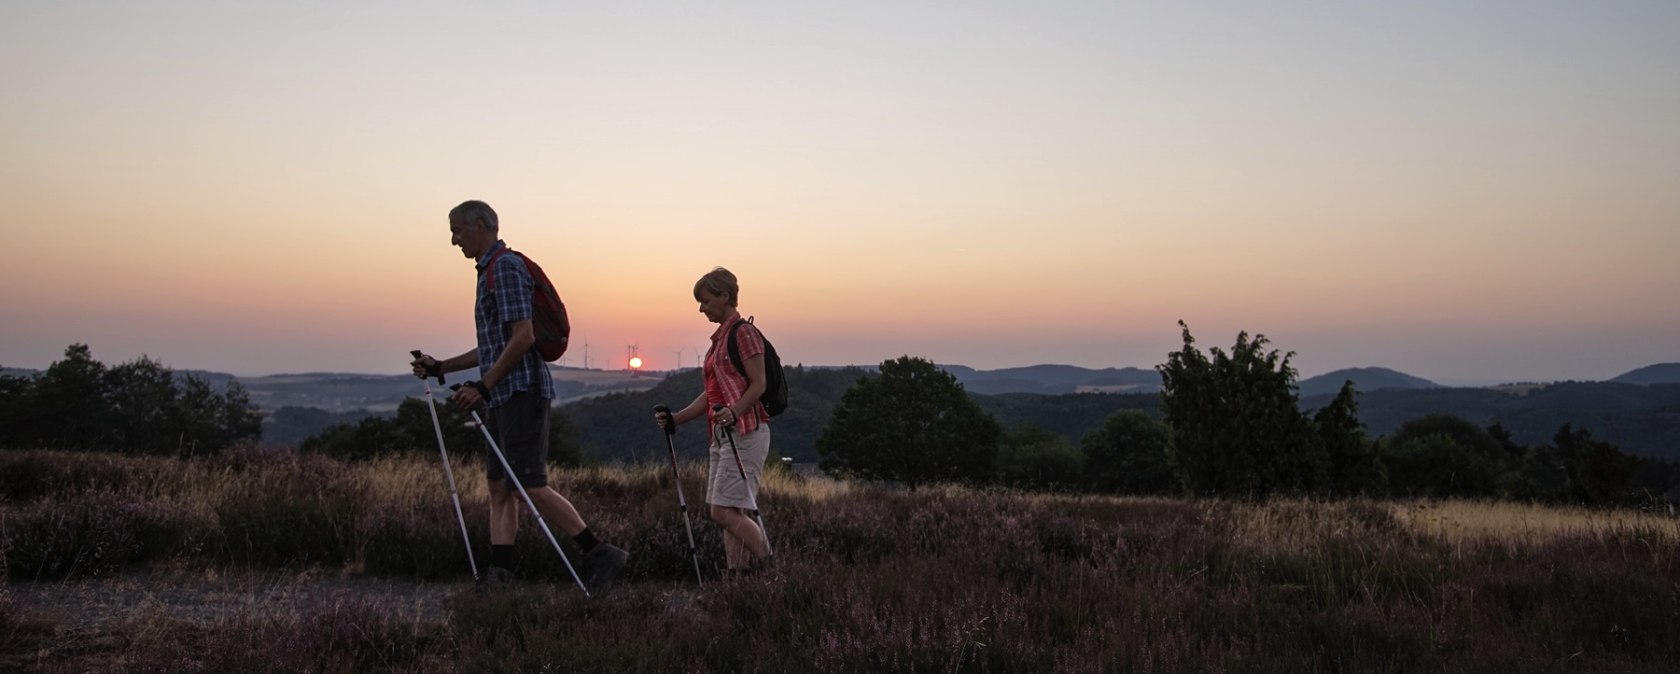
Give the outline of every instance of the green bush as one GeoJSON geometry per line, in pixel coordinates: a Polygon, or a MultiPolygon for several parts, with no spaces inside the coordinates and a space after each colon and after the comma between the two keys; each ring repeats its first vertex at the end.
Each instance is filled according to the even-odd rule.
{"type": "Polygon", "coordinates": [[[1064,439],[1036,427],[1022,426],[1007,431],[999,445],[995,480],[1001,485],[1029,490],[1064,491],[1076,489],[1083,482],[1084,456],[1064,439]]]}
{"type": "Polygon", "coordinates": [[[1381,439],[1380,451],[1387,473],[1391,491],[1397,495],[1425,496],[1505,497],[1517,488],[1520,477],[1514,458],[1488,431],[1465,420],[1447,415],[1427,415],[1404,423],[1392,434],[1381,439]]]}
{"type": "Polygon", "coordinates": [[[1166,494],[1179,492],[1181,485],[1170,427],[1138,411],[1122,411],[1111,415],[1100,429],[1086,436],[1082,442],[1088,487],[1095,491],[1109,493],[1166,494]]]}

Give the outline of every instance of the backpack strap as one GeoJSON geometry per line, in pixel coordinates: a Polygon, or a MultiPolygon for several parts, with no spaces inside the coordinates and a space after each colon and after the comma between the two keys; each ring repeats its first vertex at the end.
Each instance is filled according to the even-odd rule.
{"type": "Polygon", "coordinates": [[[736,338],[736,333],[742,324],[753,324],[753,317],[750,316],[746,318],[738,321],[732,326],[727,339],[727,345],[728,355],[732,364],[739,374],[745,377],[747,374],[744,368],[744,364],[739,351],[736,338]]]}
{"type": "MultiPolygon", "coordinates": [[[[522,258],[523,256],[510,248],[504,245],[503,249],[496,252],[485,266],[484,271],[488,273],[486,281],[486,291],[490,293],[490,302],[496,302],[495,289],[495,283],[496,275],[494,270],[494,266],[499,258],[506,253],[511,253],[522,258]]],[[[539,346],[534,342],[529,350],[536,350],[539,346]]],[[[533,321],[536,308],[533,302],[533,321]]]]}
{"type": "Polygon", "coordinates": [[[486,289],[493,292],[495,287],[495,281],[496,275],[494,271],[494,266],[499,258],[505,253],[513,252],[516,256],[520,254],[505,246],[493,255],[485,266],[484,270],[488,275],[486,282],[486,289]]]}

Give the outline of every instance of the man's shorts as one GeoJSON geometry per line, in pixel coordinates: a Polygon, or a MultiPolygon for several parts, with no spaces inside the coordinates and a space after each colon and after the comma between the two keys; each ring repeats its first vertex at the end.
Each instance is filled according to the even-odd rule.
{"type": "MultiPolygon", "coordinates": [[[[489,429],[521,484],[528,489],[548,485],[547,462],[549,443],[550,401],[533,392],[519,391],[514,393],[502,405],[489,409],[487,422],[489,429]]],[[[494,455],[486,455],[486,469],[488,480],[492,483],[506,480],[506,471],[494,455]]]]}
{"type": "Polygon", "coordinates": [[[741,467],[737,468],[734,452],[722,429],[715,430],[709,449],[708,484],[706,502],[713,505],[749,509],[755,508],[763,467],[768,455],[771,437],[769,423],[762,423],[750,433],[734,435],[734,448],[739,451],[741,467]],[[747,480],[741,479],[743,470],[747,480]]]}

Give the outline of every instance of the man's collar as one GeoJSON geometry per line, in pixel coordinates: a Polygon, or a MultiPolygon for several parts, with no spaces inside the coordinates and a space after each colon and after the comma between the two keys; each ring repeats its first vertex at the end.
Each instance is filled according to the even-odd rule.
{"type": "Polygon", "coordinates": [[[505,243],[499,239],[476,260],[476,266],[479,270],[483,270],[493,256],[500,250],[506,248],[505,243]]]}

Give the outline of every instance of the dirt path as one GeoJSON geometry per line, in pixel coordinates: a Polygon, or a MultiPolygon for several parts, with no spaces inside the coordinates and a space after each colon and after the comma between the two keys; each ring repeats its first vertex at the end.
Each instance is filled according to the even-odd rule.
{"type": "Polygon", "coordinates": [[[270,615],[305,614],[314,608],[348,600],[371,604],[394,615],[406,615],[422,621],[447,621],[449,613],[444,606],[451,597],[471,590],[471,580],[449,583],[428,583],[305,572],[301,573],[261,572],[228,573],[196,571],[134,574],[114,578],[63,582],[9,582],[3,587],[18,609],[33,620],[57,624],[60,629],[75,631],[100,631],[110,625],[162,617],[208,626],[231,615],[270,615]]]}

